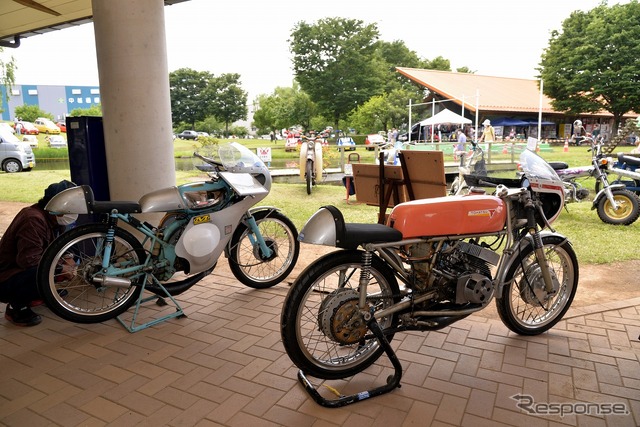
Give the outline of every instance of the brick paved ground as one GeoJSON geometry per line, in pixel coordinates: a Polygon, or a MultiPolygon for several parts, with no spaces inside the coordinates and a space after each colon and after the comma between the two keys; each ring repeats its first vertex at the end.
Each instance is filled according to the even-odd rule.
{"type": "MultiPolygon", "coordinates": [[[[46,317],[40,326],[20,329],[0,319],[0,423],[8,426],[74,425],[91,426],[113,425],[230,426],[412,426],[636,426],[640,424],[640,298],[571,310],[567,318],[548,333],[535,337],[522,337],[512,334],[496,319],[474,315],[438,332],[397,334],[393,342],[405,371],[401,387],[391,393],[339,409],[325,409],[312,402],[296,379],[296,370],[284,352],[280,341],[279,320],[281,305],[288,287],[285,283],[264,291],[247,289],[234,280],[225,265],[208,278],[178,298],[189,317],[170,321],[130,334],[115,320],[95,325],[78,325],[56,318],[44,307],[34,309],[46,317]],[[531,415],[518,408],[512,395],[529,395],[535,404],[579,402],[618,404],[627,415],[531,415]]],[[[382,382],[391,372],[389,361],[382,361],[348,381],[328,382],[346,394],[382,382]]],[[[149,303],[140,310],[146,316],[154,315],[159,308],[149,303]]],[[[557,406],[537,406],[544,411],[557,406]]]]}

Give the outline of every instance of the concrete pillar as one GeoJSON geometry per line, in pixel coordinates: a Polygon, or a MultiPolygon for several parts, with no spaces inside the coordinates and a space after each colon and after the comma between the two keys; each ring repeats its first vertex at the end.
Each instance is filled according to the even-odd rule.
{"type": "Polygon", "coordinates": [[[92,0],[96,46],[110,191],[111,200],[138,200],[140,196],[152,190],[175,185],[175,165],[173,155],[172,129],[163,0],[92,0]]]}

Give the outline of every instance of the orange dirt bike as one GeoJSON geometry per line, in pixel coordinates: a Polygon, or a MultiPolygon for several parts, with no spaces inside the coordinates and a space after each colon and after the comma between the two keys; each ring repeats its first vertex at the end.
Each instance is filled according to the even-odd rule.
{"type": "Polygon", "coordinates": [[[483,178],[483,187],[492,184],[497,187],[493,196],[472,188],[468,194],[417,200],[398,204],[391,212],[386,225],[345,223],[341,212],[333,206],[323,207],[308,220],[298,237],[303,242],[342,248],[317,259],[301,273],[287,294],[281,316],[282,341],[288,355],[300,370],[297,376],[317,403],[331,407],[341,406],[388,392],[400,385],[402,367],[389,343],[397,332],[438,330],[485,308],[495,299],[499,316],[510,330],[522,335],[537,335],[554,326],[569,309],[577,289],[579,268],[575,252],[568,239],[550,227],[564,207],[564,185],[550,165],[533,152],[526,150],[519,156],[524,174],[516,179],[483,178]],[[374,363],[383,353],[389,357],[396,371],[383,386],[333,400],[323,397],[311,383],[306,375],[326,380],[342,379],[359,373],[374,363]]]}

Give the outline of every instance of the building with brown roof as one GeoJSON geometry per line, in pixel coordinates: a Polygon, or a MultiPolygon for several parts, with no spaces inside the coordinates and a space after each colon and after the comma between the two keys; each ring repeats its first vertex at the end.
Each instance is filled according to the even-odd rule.
{"type": "Polygon", "coordinates": [[[429,95],[421,102],[433,102],[436,112],[446,108],[470,119],[479,126],[484,119],[489,119],[498,133],[507,136],[513,127],[519,137],[537,136],[538,122],[540,114],[542,125],[542,139],[565,139],[572,134],[572,124],[575,119],[581,119],[589,133],[597,123],[603,135],[611,135],[613,116],[607,112],[592,114],[586,113],[579,116],[569,116],[553,109],[549,98],[540,92],[540,80],[487,76],[475,74],[411,68],[397,67],[397,71],[414,82],[428,89],[429,95]]]}

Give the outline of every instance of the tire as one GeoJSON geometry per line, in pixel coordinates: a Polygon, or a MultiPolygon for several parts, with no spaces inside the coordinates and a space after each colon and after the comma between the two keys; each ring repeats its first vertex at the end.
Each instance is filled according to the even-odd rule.
{"type": "Polygon", "coordinates": [[[232,272],[237,279],[245,285],[252,288],[261,289],[271,287],[281,282],[288,276],[295,266],[299,255],[300,247],[296,228],[289,218],[279,212],[263,210],[258,212],[253,215],[264,239],[267,244],[274,252],[271,257],[265,258],[257,245],[252,244],[250,237],[250,230],[245,224],[240,224],[236,230],[230,242],[229,257],[229,265],[232,272]]]}
{"type": "Polygon", "coordinates": [[[538,335],[548,330],[561,320],[573,301],[578,286],[579,270],[577,258],[573,248],[567,240],[559,236],[544,236],[542,240],[551,273],[557,278],[560,285],[556,294],[545,303],[543,307],[532,291],[545,286],[536,260],[534,250],[531,244],[522,249],[508,269],[500,299],[496,299],[497,311],[503,323],[512,331],[521,335],[538,335]]]}
{"type": "MultiPolygon", "coordinates": [[[[137,301],[141,292],[140,282],[142,276],[119,277],[131,279],[131,285],[127,287],[111,286],[103,286],[89,281],[94,272],[100,268],[101,256],[95,256],[95,249],[101,246],[106,236],[108,228],[106,224],[87,224],[70,230],[55,240],[45,251],[38,268],[38,287],[44,301],[55,314],[66,320],[78,323],[97,323],[112,319],[123,313],[137,301]],[[60,279],[56,269],[63,255],[73,253],[76,266],[70,279],[60,279]]],[[[123,229],[117,228],[113,247],[112,260],[129,267],[138,265],[144,261],[146,256],[143,247],[133,235],[123,229]]]]}
{"type": "Polygon", "coordinates": [[[306,163],[305,175],[306,179],[306,190],[308,195],[312,194],[311,193],[313,177],[313,161],[308,159],[306,163]]]}
{"type": "MultiPolygon", "coordinates": [[[[322,257],[306,268],[292,286],[284,302],[281,320],[281,331],[284,348],[295,365],[305,373],[321,379],[341,379],[357,374],[375,362],[383,352],[378,342],[372,335],[362,318],[357,311],[358,291],[363,251],[335,251],[322,257]],[[354,321],[353,328],[338,322],[337,314],[341,314],[346,321],[354,321]],[[346,282],[339,286],[338,281],[342,272],[346,282]],[[338,342],[336,337],[342,338],[347,341],[338,342]],[[332,311],[331,317],[326,315],[332,311]]],[[[371,277],[368,287],[369,305],[377,310],[391,305],[399,300],[399,291],[397,281],[390,267],[375,255],[372,260],[371,277]]],[[[392,315],[378,320],[382,331],[397,325],[397,317],[392,315]]],[[[393,334],[386,335],[388,341],[393,340],[393,334]]]]}
{"type": "Polygon", "coordinates": [[[3,170],[8,173],[14,173],[21,172],[22,170],[22,166],[20,162],[14,159],[8,159],[3,162],[2,167],[3,170]]]}
{"type": "Polygon", "coordinates": [[[619,208],[615,210],[607,197],[603,195],[598,202],[597,207],[597,212],[599,217],[604,223],[616,225],[629,225],[635,222],[640,215],[639,199],[633,192],[623,189],[612,190],[613,197],[619,208]]]}

